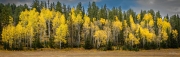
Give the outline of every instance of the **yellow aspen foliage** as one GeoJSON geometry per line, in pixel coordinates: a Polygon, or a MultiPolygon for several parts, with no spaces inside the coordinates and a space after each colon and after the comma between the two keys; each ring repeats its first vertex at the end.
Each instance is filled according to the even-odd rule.
{"type": "Polygon", "coordinates": [[[140,30],[141,38],[145,38],[148,42],[152,42],[155,36],[155,34],[150,32],[147,28],[140,28],[140,30]]]}
{"type": "Polygon", "coordinates": [[[21,21],[25,21],[29,19],[28,18],[27,16],[29,16],[27,8],[25,11],[22,11],[19,17],[19,18],[21,21]]]}
{"type": "Polygon", "coordinates": [[[128,25],[127,26],[127,22],[128,21],[124,20],[122,26],[123,24],[123,28],[127,27],[128,25]]]}
{"type": "Polygon", "coordinates": [[[166,18],[164,18],[163,21],[167,21],[168,23],[168,19],[166,18]]]}
{"type": "Polygon", "coordinates": [[[95,26],[93,22],[90,22],[91,29],[95,29],[95,26]]]}
{"type": "Polygon", "coordinates": [[[61,12],[56,12],[55,18],[52,20],[53,24],[53,29],[55,29],[55,37],[54,35],[55,39],[54,41],[56,42],[60,42],[60,45],[62,43],[66,43],[67,41],[66,42],[66,37],[68,34],[68,24],[67,26],[64,14],[59,13],[61,12]]]}
{"type": "Polygon", "coordinates": [[[148,24],[151,28],[152,27],[154,26],[154,22],[153,19],[151,19],[148,24]]]}
{"type": "Polygon", "coordinates": [[[76,19],[75,10],[73,7],[71,10],[71,14],[70,15],[73,21],[74,18],[75,19],[76,19]]]}
{"type": "Polygon", "coordinates": [[[133,31],[136,29],[136,24],[134,22],[132,15],[130,15],[129,19],[130,17],[130,26],[133,31]]]}
{"type": "Polygon", "coordinates": [[[4,27],[1,35],[2,35],[2,41],[10,44],[10,46],[13,42],[13,39],[15,35],[15,27],[11,25],[6,26],[8,27],[4,27]]]}
{"type": "Polygon", "coordinates": [[[12,24],[13,26],[13,19],[10,15],[9,17],[9,24],[12,24]]]}
{"type": "Polygon", "coordinates": [[[145,16],[143,18],[143,20],[145,21],[145,25],[146,23],[148,27],[153,27],[154,25],[154,21],[152,16],[151,13],[149,13],[145,14],[145,16]]]}
{"type": "Polygon", "coordinates": [[[39,15],[38,22],[38,24],[41,26],[38,26],[42,29],[46,29],[46,21],[43,16],[39,15]]]}
{"type": "Polygon", "coordinates": [[[137,19],[139,22],[141,17],[139,13],[137,16],[137,19]]]}
{"type": "Polygon", "coordinates": [[[75,23],[83,23],[82,15],[81,11],[77,16],[76,21],[75,19],[75,23]]]}
{"type": "Polygon", "coordinates": [[[141,36],[141,38],[145,38],[145,30],[148,30],[140,27],[139,29],[141,36]]]}
{"type": "Polygon", "coordinates": [[[143,20],[147,21],[148,22],[150,22],[148,21],[154,19],[153,18],[151,14],[152,13],[148,13],[144,15],[146,16],[143,17],[143,20]]]}
{"type": "Polygon", "coordinates": [[[95,19],[94,17],[92,22],[96,21],[96,17],[95,19]]]}
{"type": "Polygon", "coordinates": [[[66,43],[67,42],[65,37],[67,36],[68,32],[68,25],[66,24],[62,24],[56,29],[57,31],[56,30],[55,40],[53,41],[57,42],[66,43]]]}
{"type": "Polygon", "coordinates": [[[160,31],[159,33],[163,34],[162,35],[162,40],[165,41],[168,39],[168,35],[166,31],[168,30],[170,33],[171,29],[171,26],[169,22],[165,21],[160,18],[158,18],[157,23],[158,27],[160,31]]]}
{"type": "Polygon", "coordinates": [[[166,32],[164,31],[160,32],[162,33],[162,40],[165,41],[168,39],[168,36],[166,32]]]}
{"type": "Polygon", "coordinates": [[[145,21],[141,21],[140,23],[141,27],[145,27],[145,21]]]}
{"type": "Polygon", "coordinates": [[[29,25],[30,26],[37,27],[38,18],[39,14],[38,11],[37,13],[35,8],[33,8],[33,9],[28,11],[26,10],[22,12],[21,13],[19,17],[20,17],[21,23],[23,26],[29,25]]]}
{"type": "Polygon", "coordinates": [[[172,30],[172,34],[174,39],[176,39],[178,35],[178,31],[175,29],[176,30],[172,30]]]}
{"type": "Polygon", "coordinates": [[[89,17],[85,15],[84,18],[84,24],[83,25],[84,29],[89,29],[90,27],[90,18],[89,17]]]}
{"type": "Polygon", "coordinates": [[[109,20],[105,20],[105,26],[109,26],[111,22],[109,20]]]}
{"type": "Polygon", "coordinates": [[[139,31],[141,27],[142,28],[139,24],[136,24],[137,28],[135,32],[136,33],[135,36],[138,36],[139,35],[139,31]]]}
{"type": "Polygon", "coordinates": [[[23,28],[21,24],[19,24],[16,26],[16,30],[17,38],[21,38],[23,36],[21,36],[23,32],[23,28]]]}
{"type": "Polygon", "coordinates": [[[106,31],[102,30],[99,30],[95,31],[94,35],[95,39],[97,42],[98,43],[102,45],[105,45],[107,42],[106,43],[107,39],[107,35],[106,31]]]}
{"type": "Polygon", "coordinates": [[[134,34],[130,33],[129,32],[128,38],[125,39],[126,42],[132,45],[136,45],[140,43],[139,41],[140,39],[135,37],[134,34]]]}
{"type": "Polygon", "coordinates": [[[52,12],[52,18],[54,18],[56,14],[56,13],[60,11],[55,12],[57,11],[54,9],[53,9],[49,11],[52,12]]]}
{"type": "Polygon", "coordinates": [[[7,27],[4,27],[2,31],[2,35],[1,33],[2,37],[2,41],[4,42],[8,42],[9,38],[8,34],[8,30],[7,27]]]}
{"type": "Polygon", "coordinates": [[[112,24],[113,28],[119,28],[117,29],[122,30],[122,21],[121,23],[116,15],[116,19],[112,24]]]}
{"type": "Polygon", "coordinates": [[[37,23],[38,18],[39,14],[39,12],[36,12],[36,9],[34,7],[32,11],[31,9],[28,14],[30,15],[26,17],[28,17],[28,22],[37,23]]]}
{"type": "Polygon", "coordinates": [[[146,38],[147,42],[151,42],[155,40],[152,39],[154,39],[155,35],[154,33],[150,33],[150,32],[146,34],[146,38]]]}
{"type": "Polygon", "coordinates": [[[65,24],[66,22],[66,20],[64,14],[62,14],[60,18],[60,24],[65,24]]]}
{"type": "Polygon", "coordinates": [[[72,20],[74,24],[79,24],[83,23],[82,14],[81,12],[76,15],[75,13],[75,9],[73,7],[71,10],[71,14],[70,15],[72,20]]]}
{"type": "MultiPolygon", "coordinates": [[[[31,41],[34,41],[34,36],[36,33],[39,34],[44,34],[45,35],[46,30],[45,32],[46,28],[46,21],[44,20],[48,19],[46,20],[51,20],[46,17],[51,15],[46,15],[49,13],[46,13],[46,9],[45,8],[41,10],[41,13],[37,12],[35,8],[31,9],[33,10],[26,10],[22,12],[21,11],[20,17],[19,15],[21,22],[20,20],[19,24],[22,25],[23,29],[23,35],[21,35],[25,37],[23,38],[29,39],[29,41],[30,47],[33,42],[31,41]]],[[[43,36],[39,35],[40,38],[43,36]]]]}
{"type": "Polygon", "coordinates": [[[104,18],[100,18],[100,22],[101,24],[105,24],[106,20],[104,18]]]}
{"type": "MultiPolygon", "coordinates": [[[[90,30],[91,28],[91,23],[90,18],[86,15],[84,15],[84,19],[83,28],[83,32],[85,32],[80,35],[85,38],[85,41],[87,39],[88,35],[90,32],[89,28],[90,30]]],[[[92,24],[92,26],[93,26],[93,25],[92,24]]],[[[92,29],[93,29],[93,28],[92,27],[92,29]]]]}
{"type": "Polygon", "coordinates": [[[170,30],[171,28],[171,26],[169,22],[165,21],[163,21],[162,24],[162,30],[165,31],[168,29],[170,30]]]}
{"type": "Polygon", "coordinates": [[[158,28],[161,28],[163,22],[161,18],[158,18],[157,21],[158,28]]]}
{"type": "Polygon", "coordinates": [[[52,21],[53,29],[55,30],[59,25],[60,27],[61,22],[62,23],[64,24],[65,20],[63,17],[61,20],[61,16],[62,17],[60,12],[57,12],[53,20],[52,21]]]}
{"type": "Polygon", "coordinates": [[[95,30],[99,30],[100,29],[99,26],[95,25],[94,24],[94,28],[95,30]]]}
{"type": "Polygon", "coordinates": [[[55,14],[56,13],[52,10],[51,12],[49,9],[50,8],[44,8],[44,6],[41,10],[41,11],[40,15],[43,16],[47,23],[48,28],[47,26],[48,30],[48,37],[51,37],[50,34],[51,36],[50,25],[51,27],[50,23],[52,20],[55,14]]]}
{"type": "Polygon", "coordinates": [[[41,10],[40,16],[41,14],[45,19],[46,20],[51,20],[51,19],[53,16],[53,12],[51,11],[47,8],[42,7],[44,8],[42,9],[41,10]]]}

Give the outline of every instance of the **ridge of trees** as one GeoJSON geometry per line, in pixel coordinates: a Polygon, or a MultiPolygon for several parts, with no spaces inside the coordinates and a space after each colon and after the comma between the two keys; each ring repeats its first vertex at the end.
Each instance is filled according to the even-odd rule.
{"type": "Polygon", "coordinates": [[[100,8],[97,6],[95,2],[89,2],[89,5],[87,9],[87,12],[85,12],[84,8],[81,3],[82,2],[78,3],[76,7],[71,7],[61,3],[59,0],[56,4],[43,1],[34,0],[33,5],[32,3],[32,8],[28,8],[27,4],[17,6],[14,4],[4,4],[0,3],[0,34],[1,34],[0,38],[0,42],[4,49],[17,50],[29,49],[34,48],[34,49],[41,48],[61,48],[59,49],[71,47],[72,48],[79,48],[83,47],[86,49],[91,49],[93,48],[105,50],[119,49],[122,48],[126,50],[152,49],[169,48],[176,48],[180,47],[180,34],[177,32],[180,32],[180,20],[179,15],[166,16],[162,17],[159,11],[155,12],[153,9],[147,10],[149,11],[143,10],[139,13],[134,12],[132,9],[130,9],[126,11],[122,11],[121,7],[114,7],[111,9],[107,8],[106,5],[105,5],[100,8]]]}

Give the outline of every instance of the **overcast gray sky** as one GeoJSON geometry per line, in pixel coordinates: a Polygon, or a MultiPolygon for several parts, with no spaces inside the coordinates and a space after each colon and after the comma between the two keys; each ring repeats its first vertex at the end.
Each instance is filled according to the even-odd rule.
{"type": "MultiPolygon", "coordinates": [[[[127,9],[131,8],[138,13],[139,13],[141,9],[144,10],[155,9],[153,10],[158,11],[158,9],[161,13],[163,17],[164,15],[169,14],[169,15],[176,14],[180,14],[180,0],[50,0],[50,2],[54,2],[57,3],[55,2],[60,1],[62,3],[73,6],[77,5],[78,2],[82,2],[85,7],[87,7],[88,3],[94,1],[96,2],[98,6],[102,6],[103,4],[107,4],[107,6],[111,8],[111,7],[115,6],[118,7],[116,6],[121,6],[123,10],[127,10],[127,9]]],[[[25,3],[29,5],[31,5],[33,0],[0,0],[0,2],[5,4],[8,3],[15,3],[16,5],[25,4],[25,3]]],[[[42,1],[49,1],[47,0],[39,0],[42,1]]]]}
{"type": "Polygon", "coordinates": [[[136,7],[132,7],[135,11],[139,11],[141,9],[147,10],[150,9],[155,9],[153,10],[157,11],[159,10],[163,16],[164,15],[170,14],[168,15],[176,14],[180,14],[180,0],[137,0],[137,3],[140,5],[136,7]]]}

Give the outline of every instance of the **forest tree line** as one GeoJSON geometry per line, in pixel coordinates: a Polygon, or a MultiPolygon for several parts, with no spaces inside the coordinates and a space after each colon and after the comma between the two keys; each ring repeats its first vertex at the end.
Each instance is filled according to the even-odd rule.
{"type": "Polygon", "coordinates": [[[76,7],[71,7],[64,4],[63,4],[59,1],[56,3],[49,3],[49,0],[46,2],[47,1],[42,1],[34,0],[32,5],[29,8],[27,4],[17,6],[14,4],[4,4],[0,3],[0,35],[1,33],[0,40],[0,45],[4,47],[4,49],[13,50],[19,50],[28,49],[35,48],[33,49],[42,48],[57,48],[61,49],[66,48],[80,48],[82,47],[86,49],[93,49],[91,48],[106,50],[119,49],[121,48],[127,50],[149,49],[172,48],[176,48],[180,47],[180,34],[177,32],[180,32],[180,19],[178,14],[170,16],[161,16],[160,11],[155,12],[153,9],[147,10],[143,10],[139,13],[134,12],[132,8],[126,11],[122,11],[121,7],[114,7],[111,9],[107,8],[106,4],[101,7],[98,7],[95,2],[89,2],[89,4],[86,12],[81,2],[78,3],[76,7]]]}

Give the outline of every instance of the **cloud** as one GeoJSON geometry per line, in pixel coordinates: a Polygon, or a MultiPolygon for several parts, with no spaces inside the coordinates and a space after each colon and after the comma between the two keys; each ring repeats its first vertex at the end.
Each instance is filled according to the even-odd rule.
{"type": "Polygon", "coordinates": [[[161,13],[163,17],[164,16],[167,14],[171,15],[176,14],[180,14],[180,2],[179,4],[180,0],[137,0],[137,3],[140,5],[137,7],[132,7],[134,10],[140,12],[141,8],[143,10],[155,9],[153,10],[158,11],[158,9],[161,13]]]}
{"type": "Polygon", "coordinates": [[[13,3],[17,5],[21,5],[19,4],[23,5],[24,4],[31,5],[33,0],[0,0],[0,2],[4,4],[11,3],[12,4],[13,3]]]}
{"type": "MultiPolygon", "coordinates": [[[[60,1],[62,3],[70,5],[74,5],[80,3],[78,2],[82,2],[84,4],[90,2],[94,2],[92,1],[96,2],[100,2],[101,0],[49,0],[49,2],[52,3],[52,2],[57,3],[55,2],[60,1]]],[[[5,4],[9,3],[13,3],[17,5],[23,4],[21,5],[26,4],[31,5],[33,1],[34,0],[0,0],[1,3],[5,4]]],[[[46,1],[47,3],[48,0],[38,0],[41,1],[46,1]]]]}
{"type": "MultiPolygon", "coordinates": [[[[124,9],[125,10],[131,8],[138,13],[142,10],[140,9],[145,10],[147,10],[152,9],[156,11],[160,10],[158,11],[160,11],[162,16],[165,16],[167,14],[171,15],[176,14],[180,14],[180,0],[118,0],[116,1],[112,0],[112,1],[110,0],[49,0],[50,2],[50,3],[54,2],[55,3],[58,1],[59,1],[64,4],[72,6],[76,6],[80,1],[83,5],[83,6],[87,7],[89,2],[97,2],[97,5],[101,7],[102,5],[107,4],[107,6],[111,7],[116,6],[116,7],[121,6],[123,10],[124,9]]],[[[30,6],[32,4],[33,0],[0,0],[0,2],[5,4],[10,3],[12,4],[13,3],[17,4],[15,5],[26,4],[30,6]]],[[[40,1],[45,1],[47,2],[48,0],[39,0],[40,1]]]]}

